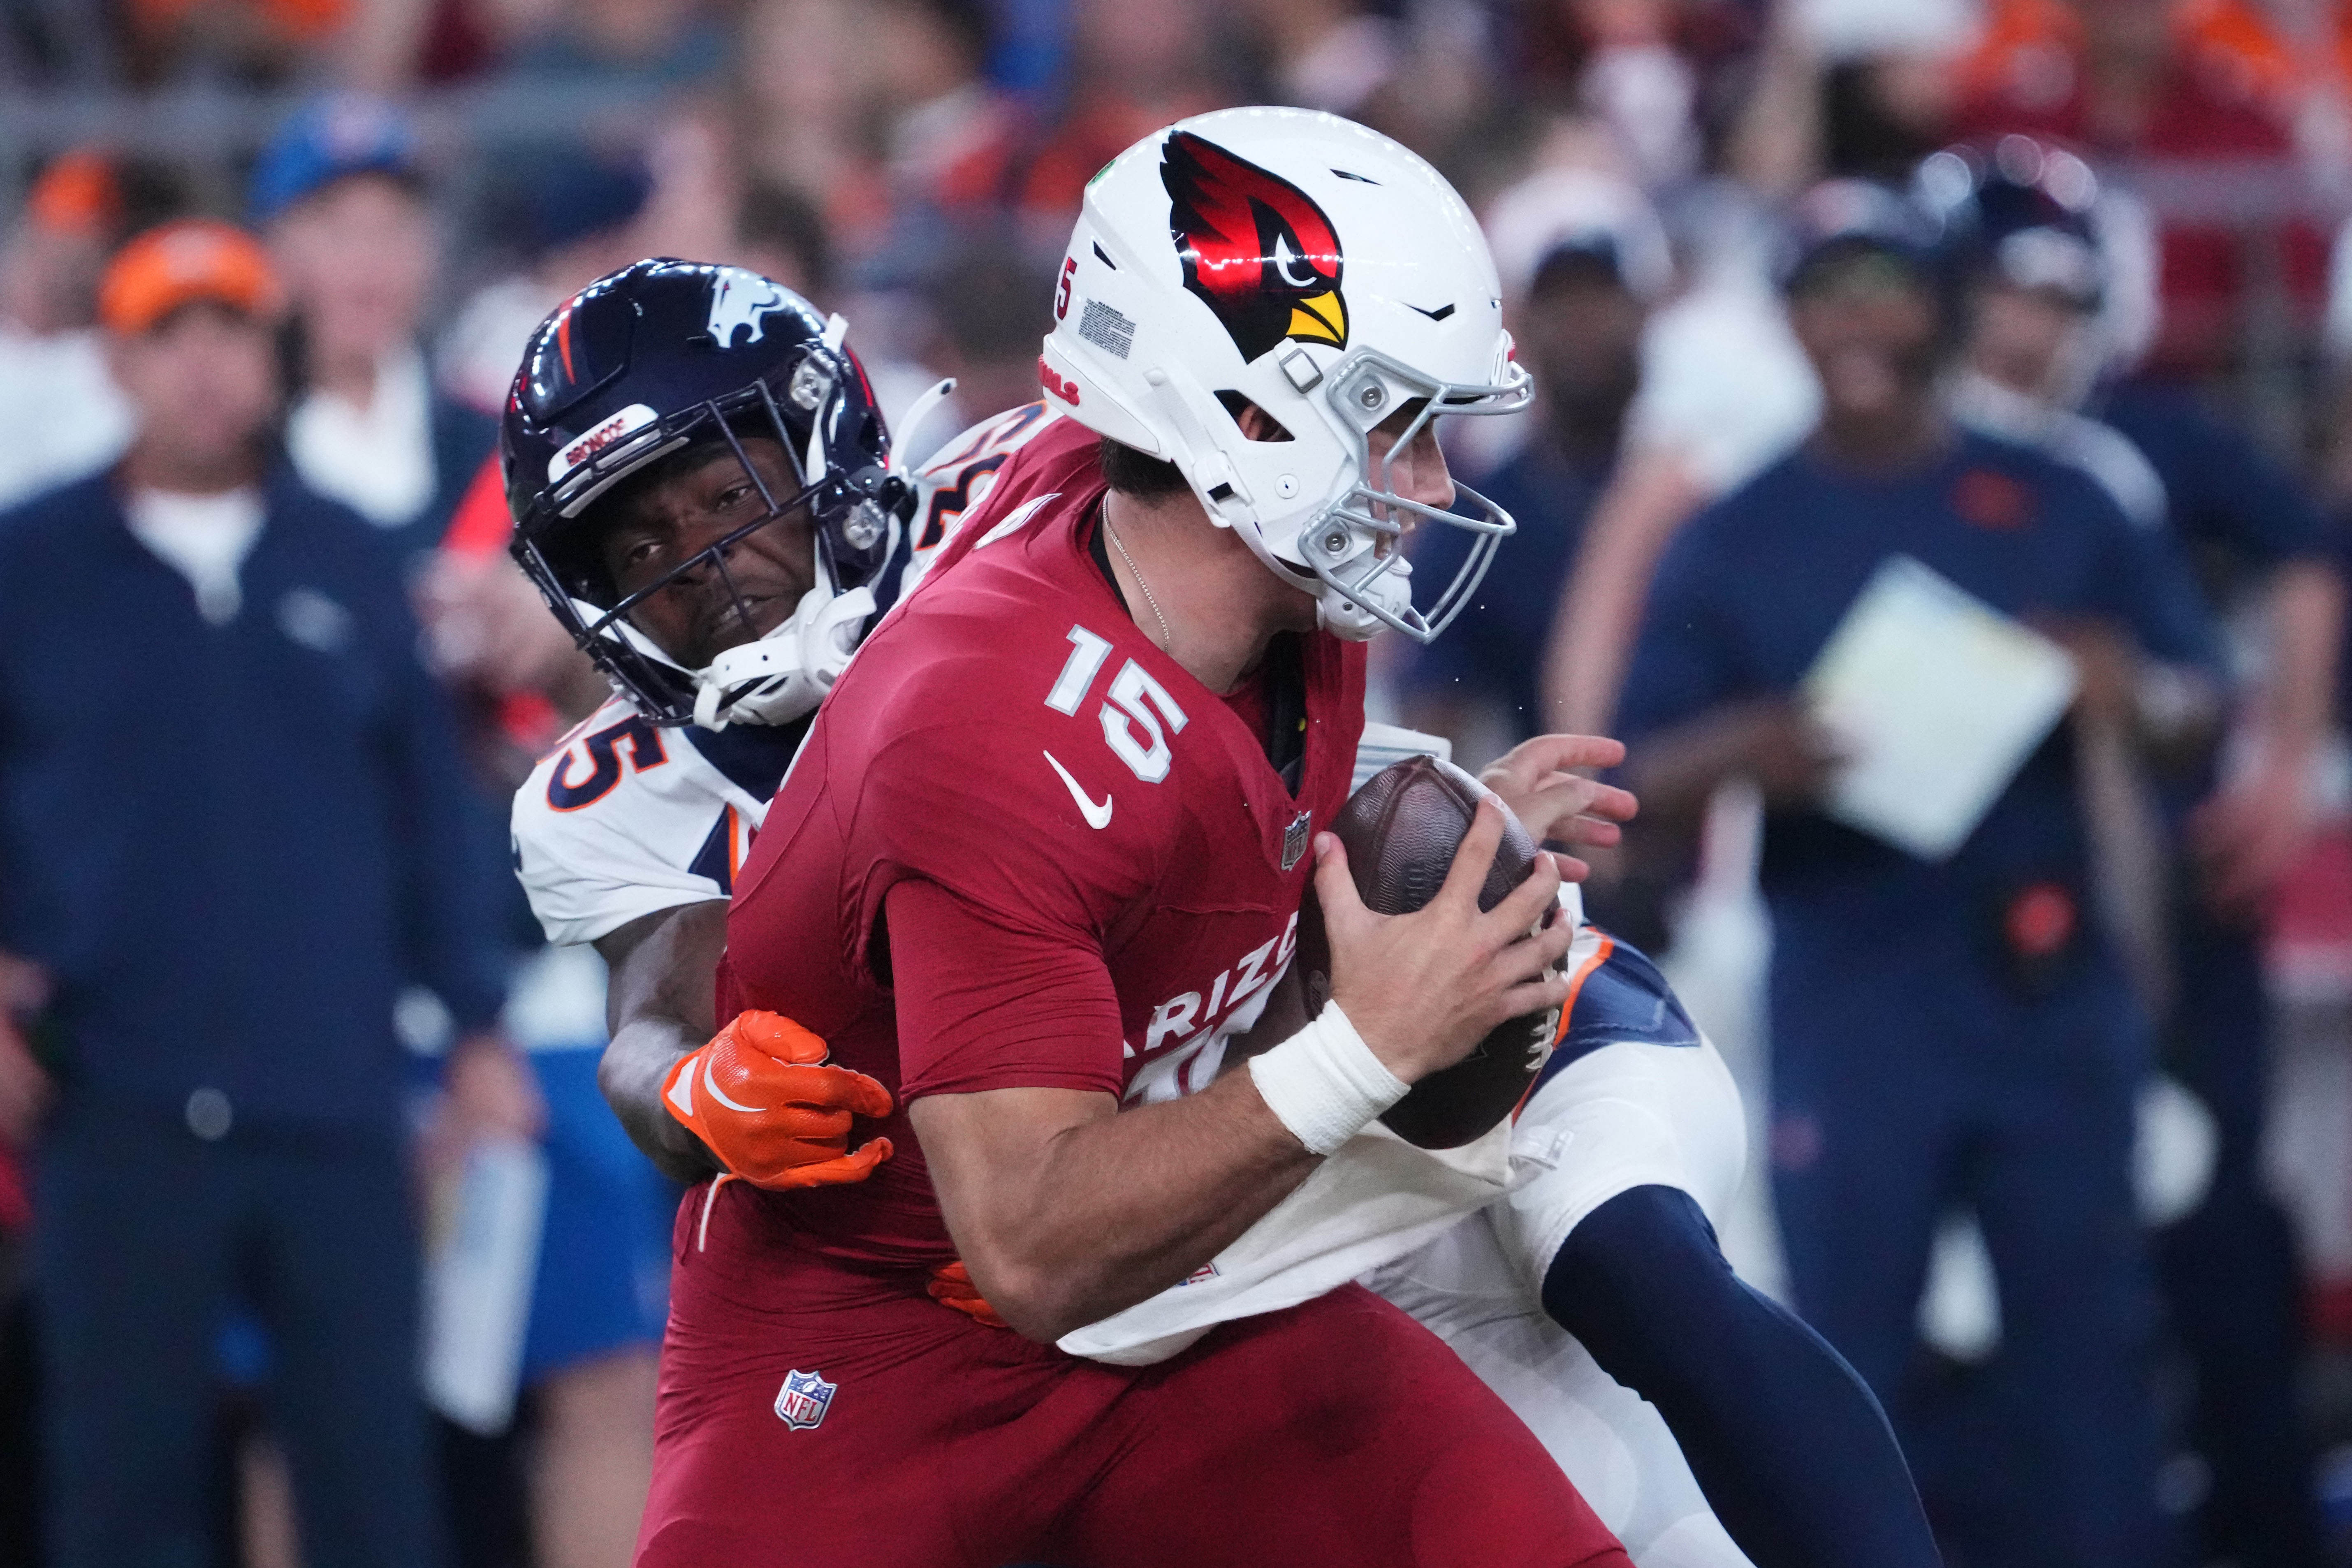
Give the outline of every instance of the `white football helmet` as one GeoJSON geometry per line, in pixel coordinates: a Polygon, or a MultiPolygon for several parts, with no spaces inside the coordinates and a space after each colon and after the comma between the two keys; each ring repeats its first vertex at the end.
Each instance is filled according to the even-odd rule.
{"type": "Polygon", "coordinates": [[[1514,520],[1490,500],[1458,485],[1467,514],[1441,510],[1397,494],[1370,432],[1412,405],[1420,405],[1390,451],[1404,449],[1438,415],[1517,413],[1533,391],[1502,326],[1496,272],[1475,218],[1446,181],[1416,154],[1377,132],[1325,112],[1254,107],[1188,119],[1132,146],[1092,179],[1059,277],[1039,372],[1049,404],[1104,436],[1178,467],[1215,524],[1234,529],[1272,572],[1317,597],[1322,626],[1359,641],[1388,626],[1425,643],[1465,604],[1514,520]],[[1397,538],[1420,521],[1459,527],[1479,535],[1454,580],[1421,609],[1397,538]],[[1235,422],[1244,399],[1280,422],[1289,439],[1250,441],[1235,422]]]}

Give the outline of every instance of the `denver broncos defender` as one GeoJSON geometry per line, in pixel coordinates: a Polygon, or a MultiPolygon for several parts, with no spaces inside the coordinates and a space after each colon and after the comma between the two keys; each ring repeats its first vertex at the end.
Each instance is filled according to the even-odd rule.
{"type": "MultiPolygon", "coordinates": [[[[909,489],[888,471],[887,434],[839,317],[826,322],[782,286],[742,269],[651,259],[597,280],[552,314],[532,338],[510,398],[502,435],[517,556],[557,616],[613,682],[616,694],[539,765],[515,799],[513,825],[517,868],[551,942],[593,942],[610,967],[610,1031],[602,1078],[632,1137],[675,1179],[696,1181],[712,1167],[692,1134],[658,1109],[661,1075],[711,1033],[710,983],[734,873],[817,704],[877,609],[909,489]]],[[[817,1064],[821,1053],[794,1068],[816,1126],[839,1131],[879,1090],[817,1064]]],[[[835,1180],[862,1169],[849,1161],[801,1173],[802,1181],[835,1180]]]]}

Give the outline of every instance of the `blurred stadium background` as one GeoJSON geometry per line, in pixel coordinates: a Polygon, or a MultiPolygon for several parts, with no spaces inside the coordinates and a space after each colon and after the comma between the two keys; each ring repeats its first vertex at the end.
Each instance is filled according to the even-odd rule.
{"type": "MultiPolygon", "coordinates": [[[[916,449],[1031,397],[1053,272],[1087,178],[1139,134],[1190,113],[1249,101],[1326,108],[1390,132],[1435,163],[1486,220],[1514,311],[1552,290],[1538,353],[1567,493],[1528,506],[1496,574],[1534,585],[1511,630],[1417,662],[1386,648],[1375,712],[1443,731],[1473,766],[1545,721],[1605,722],[1612,692],[1542,674],[1553,616],[1570,597],[1629,624],[1656,540],[1703,500],[1733,489],[1806,431],[1817,394],[1781,319],[1773,280],[1797,198],[1832,175],[1904,182],[1937,149],[2022,134],[2080,153],[2113,214],[2099,380],[2179,389],[2331,521],[2329,570],[2343,557],[2352,468],[2352,4],[2303,0],[0,0],[0,506],[110,461],[126,432],[98,342],[97,279],[124,240],[164,219],[207,215],[266,233],[290,289],[288,441],[306,476],[405,542],[438,663],[466,705],[486,799],[497,797],[593,692],[498,554],[500,498],[473,485],[522,341],[549,308],[603,270],[653,253],[751,266],[845,313],[886,409],[901,410],[936,376],[958,377],[952,413],[906,435],[916,449]],[[342,230],[306,260],[286,216],[350,174],[381,174],[421,203],[422,226],[342,230]],[[1651,541],[1580,587],[1588,516],[1651,541]],[[1563,254],[1591,262],[1589,289],[1557,269],[1563,254]]],[[[2299,765],[2290,863],[2256,898],[2268,1004],[2263,1178],[2292,1216],[2296,1257],[2299,1497],[2322,1539],[2209,1518],[2215,1458],[2199,1446],[2191,1358],[2167,1362],[2164,1491],[2189,1563],[2352,1563],[2352,788],[2337,733],[2299,765]]],[[[614,1558],[610,1537],[563,1530],[630,1463],[648,1412],[645,1333],[622,1328],[573,1348],[536,1318],[514,1414],[441,1389],[446,1490],[460,1562],[587,1567],[614,1558]]],[[[1714,811],[1702,869],[1604,865],[1609,900],[1668,941],[1676,982],[1747,1078],[1761,1166],[1772,1150],[1759,991],[1769,939],[1748,874],[1756,814],[1732,792],[1714,811]]],[[[663,1201],[598,1132],[578,1064],[600,1027],[596,969],[532,952],[524,925],[507,1029],[533,1051],[551,1106],[551,1180],[602,1181],[630,1218],[602,1239],[642,1275],[657,1325],[663,1201]]],[[[216,1561],[272,1568],[302,1560],[264,1415],[268,1345],[224,1328],[216,1561]]],[[[26,1237],[37,1202],[21,1159],[0,1174],[0,1285],[11,1302],[0,1373],[0,1562],[37,1563],[37,1429],[26,1237]]],[[[1996,1352],[1998,1294],[1958,1219],[1921,1313],[1928,1375],[1958,1378],[1996,1352]]],[[[2211,1162],[2211,1120],[2174,1104],[2143,1131],[2147,1183],[2187,1213],[2211,1162]]],[[[2209,573],[2250,689],[2263,680],[2263,595],[2209,573]]],[[[1726,1245],[1751,1279],[1780,1279],[1765,1181],[1726,1245]]],[[[0,1074],[0,1110],[19,1157],[37,1138],[38,1088],[0,1074]]],[[[1454,455],[1475,477],[1518,457],[1526,431],[1454,455]]],[[[38,978],[1,972],[23,1016],[38,1014],[38,978]]]]}

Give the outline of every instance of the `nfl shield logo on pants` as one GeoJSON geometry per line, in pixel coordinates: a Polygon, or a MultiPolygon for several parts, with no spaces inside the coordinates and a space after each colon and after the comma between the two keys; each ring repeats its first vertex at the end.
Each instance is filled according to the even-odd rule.
{"type": "Polygon", "coordinates": [[[838,1386],[824,1380],[820,1373],[794,1369],[789,1373],[777,1396],[774,1405],[774,1413],[793,1429],[813,1428],[822,1424],[838,1386]]]}

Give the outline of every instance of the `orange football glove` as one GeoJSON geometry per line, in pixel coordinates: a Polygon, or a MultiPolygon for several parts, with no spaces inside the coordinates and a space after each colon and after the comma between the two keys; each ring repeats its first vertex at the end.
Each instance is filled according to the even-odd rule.
{"type": "Polygon", "coordinates": [[[928,1293],[933,1300],[989,1327],[1003,1329],[1011,1327],[981,1295],[962,1261],[959,1259],[935,1268],[926,1288],[928,1293]]]}
{"type": "Polygon", "coordinates": [[[789,1018],[767,1011],[742,1012],[706,1045],[678,1059],[664,1081],[663,1100],[669,1115],[694,1132],[730,1173],[763,1189],[781,1190],[862,1182],[894,1152],[889,1139],[877,1137],[851,1152],[846,1146],[853,1117],[880,1118],[892,1110],[892,1096],[877,1079],[847,1068],[824,1065],[829,1051],[824,1041],[789,1018]]]}

